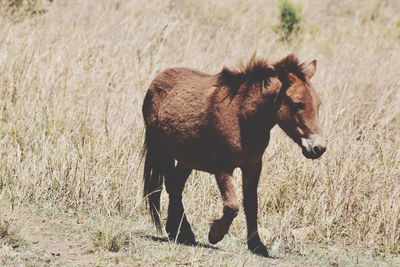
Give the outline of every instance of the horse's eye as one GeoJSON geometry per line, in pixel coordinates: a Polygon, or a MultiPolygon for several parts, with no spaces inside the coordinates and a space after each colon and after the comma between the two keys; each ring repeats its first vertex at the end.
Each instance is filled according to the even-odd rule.
{"type": "Polygon", "coordinates": [[[294,103],[294,106],[293,104],[295,111],[297,111],[304,110],[305,106],[305,104],[303,103],[294,103]]]}

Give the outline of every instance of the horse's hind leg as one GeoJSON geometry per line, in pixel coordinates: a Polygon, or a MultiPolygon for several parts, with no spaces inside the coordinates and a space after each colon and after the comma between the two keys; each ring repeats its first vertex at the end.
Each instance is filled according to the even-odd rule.
{"type": "Polygon", "coordinates": [[[184,213],[184,209],[182,201],[182,193],[186,182],[192,170],[184,167],[178,163],[177,166],[170,170],[165,177],[165,181],[166,189],[169,195],[168,220],[167,218],[166,230],[171,240],[175,240],[179,243],[192,244],[196,243],[194,235],[192,231],[189,223],[184,213]]]}
{"type": "Polygon", "coordinates": [[[214,244],[220,241],[228,231],[233,219],[237,216],[239,208],[239,203],[237,197],[232,179],[232,174],[222,173],[220,174],[216,174],[216,178],[221,194],[223,202],[223,216],[219,219],[214,221],[209,232],[209,239],[210,243],[214,244]]]}

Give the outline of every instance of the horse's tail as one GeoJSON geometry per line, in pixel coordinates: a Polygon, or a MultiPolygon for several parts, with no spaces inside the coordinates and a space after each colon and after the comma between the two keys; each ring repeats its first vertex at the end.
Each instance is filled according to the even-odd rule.
{"type": "Polygon", "coordinates": [[[145,156],[145,160],[143,178],[144,184],[143,195],[146,200],[146,204],[149,210],[152,220],[156,226],[159,231],[161,230],[160,213],[160,197],[162,189],[163,182],[163,178],[165,173],[161,165],[162,164],[160,154],[153,146],[148,133],[146,130],[146,134],[143,149],[143,156],[145,156]]]}

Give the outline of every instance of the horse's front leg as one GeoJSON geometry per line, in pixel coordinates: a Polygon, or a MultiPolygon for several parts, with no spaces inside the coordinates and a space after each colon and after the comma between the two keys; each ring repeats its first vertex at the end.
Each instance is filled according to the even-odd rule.
{"type": "Polygon", "coordinates": [[[266,246],[261,242],[260,237],[258,232],[257,221],[258,205],[257,192],[257,188],[262,165],[261,161],[253,166],[242,167],[243,181],[243,202],[247,225],[247,232],[248,230],[247,239],[248,247],[253,253],[268,257],[268,252],[266,246]]]}
{"type": "Polygon", "coordinates": [[[209,242],[213,244],[218,242],[223,239],[224,235],[228,232],[230,226],[233,220],[237,215],[239,210],[239,204],[234,186],[232,179],[232,173],[216,173],[216,178],[219,189],[221,193],[223,204],[223,216],[219,219],[214,221],[209,232],[209,242]]]}

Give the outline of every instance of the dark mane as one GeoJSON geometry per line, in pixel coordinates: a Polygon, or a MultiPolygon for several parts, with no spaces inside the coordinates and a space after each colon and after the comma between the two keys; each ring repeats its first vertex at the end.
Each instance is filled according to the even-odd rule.
{"type": "Polygon", "coordinates": [[[289,54],[289,55],[282,59],[274,63],[273,65],[280,80],[283,84],[290,84],[290,79],[289,81],[288,73],[292,73],[296,75],[298,78],[304,82],[306,82],[305,74],[304,69],[304,63],[300,63],[296,56],[293,54],[289,54]]]}
{"type": "Polygon", "coordinates": [[[219,87],[225,85],[230,87],[230,95],[232,96],[238,93],[240,87],[246,83],[246,93],[253,84],[258,83],[262,81],[269,82],[269,78],[277,76],[284,86],[286,87],[290,86],[291,81],[290,81],[288,73],[292,73],[305,83],[306,81],[304,69],[304,64],[300,62],[294,54],[289,54],[289,55],[273,64],[269,64],[267,60],[263,59],[258,59],[253,56],[247,65],[241,65],[236,69],[232,70],[225,67],[223,69],[219,74],[218,83],[219,87]]]}
{"type": "Polygon", "coordinates": [[[247,65],[240,65],[236,70],[232,70],[225,67],[223,69],[220,73],[218,80],[218,85],[226,85],[230,87],[232,94],[236,94],[243,83],[247,83],[247,89],[253,84],[264,80],[268,82],[270,76],[275,76],[275,73],[272,65],[271,65],[264,59],[257,59],[253,56],[247,65]]]}

